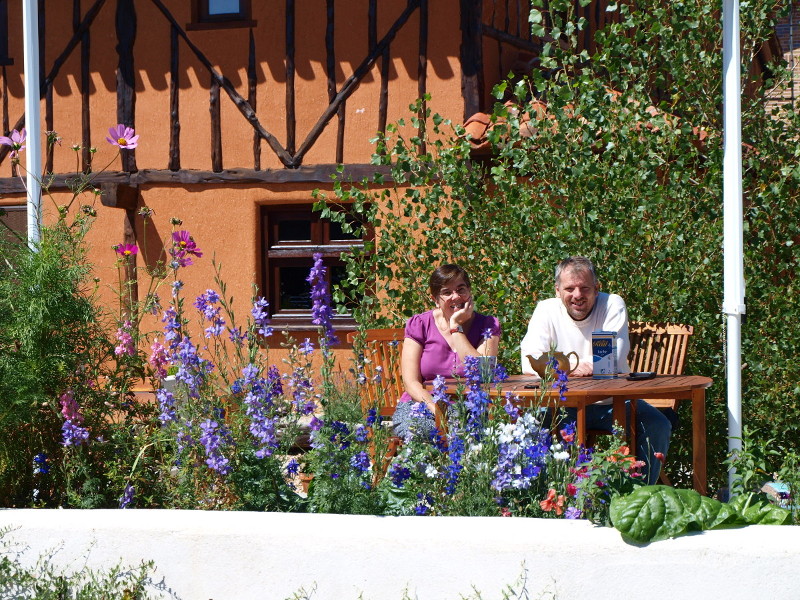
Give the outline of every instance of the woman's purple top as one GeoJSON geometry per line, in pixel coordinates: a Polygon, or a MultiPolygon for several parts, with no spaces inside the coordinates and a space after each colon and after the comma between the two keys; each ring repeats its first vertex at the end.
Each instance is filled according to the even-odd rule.
{"type": "MultiPolygon", "coordinates": [[[[405,337],[415,340],[422,346],[422,355],[420,361],[420,371],[424,382],[432,381],[438,374],[447,377],[464,375],[464,367],[457,353],[452,350],[438,328],[432,310],[427,312],[413,316],[407,321],[405,329],[405,337]]],[[[485,337],[485,332],[492,336],[501,334],[500,324],[495,317],[475,313],[469,329],[466,333],[469,342],[476,348],[480,345],[485,337]]],[[[405,391],[398,402],[408,402],[414,399],[405,391]]]]}

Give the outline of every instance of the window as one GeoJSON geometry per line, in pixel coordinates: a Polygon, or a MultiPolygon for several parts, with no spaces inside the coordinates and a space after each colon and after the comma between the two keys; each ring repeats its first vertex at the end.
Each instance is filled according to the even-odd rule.
{"type": "MultiPolygon", "coordinates": [[[[341,253],[363,246],[363,240],[342,230],[341,225],[319,217],[312,209],[312,204],[290,206],[262,207],[262,217],[263,255],[262,292],[270,303],[273,326],[277,329],[300,330],[313,330],[317,327],[311,323],[311,308],[310,285],[306,280],[313,263],[313,254],[318,252],[323,254],[330,289],[345,277],[345,267],[340,258],[341,253]]],[[[334,304],[334,326],[341,329],[354,329],[355,325],[345,306],[344,312],[334,304]]]]}
{"type": "Polygon", "coordinates": [[[0,206],[0,239],[5,241],[18,242],[27,240],[27,206],[22,205],[20,206],[0,206]]]}
{"type": "Polygon", "coordinates": [[[251,27],[256,25],[256,21],[251,20],[251,9],[250,0],[194,0],[192,6],[192,23],[187,25],[187,29],[210,29],[232,27],[251,27]]]}
{"type": "Polygon", "coordinates": [[[13,65],[13,59],[9,57],[8,40],[8,0],[0,0],[0,66],[9,65],[13,65]]]}

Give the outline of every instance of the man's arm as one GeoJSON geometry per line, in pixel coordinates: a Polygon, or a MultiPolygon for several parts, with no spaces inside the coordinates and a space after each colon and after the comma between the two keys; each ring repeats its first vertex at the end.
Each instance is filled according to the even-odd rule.
{"type": "Polygon", "coordinates": [[[545,307],[540,302],[536,307],[530,320],[527,331],[520,345],[522,374],[535,374],[529,361],[526,357],[530,355],[536,358],[549,351],[556,342],[553,328],[547,316],[545,307]]]}

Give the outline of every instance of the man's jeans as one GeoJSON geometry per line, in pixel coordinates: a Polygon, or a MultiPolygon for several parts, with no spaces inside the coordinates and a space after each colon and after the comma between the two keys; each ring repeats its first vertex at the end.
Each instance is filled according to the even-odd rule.
{"type": "MultiPolygon", "coordinates": [[[[645,462],[644,473],[646,484],[651,485],[656,484],[660,475],[661,463],[653,454],[658,451],[666,456],[669,446],[672,427],[669,419],[658,409],[652,406],[643,400],[637,400],[636,442],[636,458],[645,462]]],[[[586,430],[594,429],[611,431],[613,425],[612,405],[591,405],[586,408],[586,430]]],[[[565,408],[568,422],[576,419],[577,411],[573,408],[565,408]]],[[[630,400],[626,404],[626,420],[630,421],[630,400]]]]}

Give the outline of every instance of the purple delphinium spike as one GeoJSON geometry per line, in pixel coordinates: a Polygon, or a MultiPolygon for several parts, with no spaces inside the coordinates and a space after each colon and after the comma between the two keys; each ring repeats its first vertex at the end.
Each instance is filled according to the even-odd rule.
{"type": "Polygon", "coordinates": [[[340,343],[334,332],[332,321],[333,314],[330,304],[330,295],[326,278],[326,268],[323,264],[322,256],[321,252],[313,254],[314,264],[306,280],[311,284],[312,312],[312,323],[319,326],[324,330],[326,342],[328,346],[334,345],[340,343]]]}
{"type": "Polygon", "coordinates": [[[128,483],[127,483],[124,489],[122,496],[120,497],[119,506],[120,509],[125,509],[129,507],[132,502],[134,498],[135,491],[135,487],[128,483]]]}
{"type": "Polygon", "coordinates": [[[220,425],[217,421],[211,419],[207,419],[199,425],[202,432],[199,442],[203,445],[206,455],[206,463],[208,467],[222,475],[228,474],[231,470],[229,459],[224,456],[223,449],[229,440],[229,434],[224,425],[220,425]]]}

